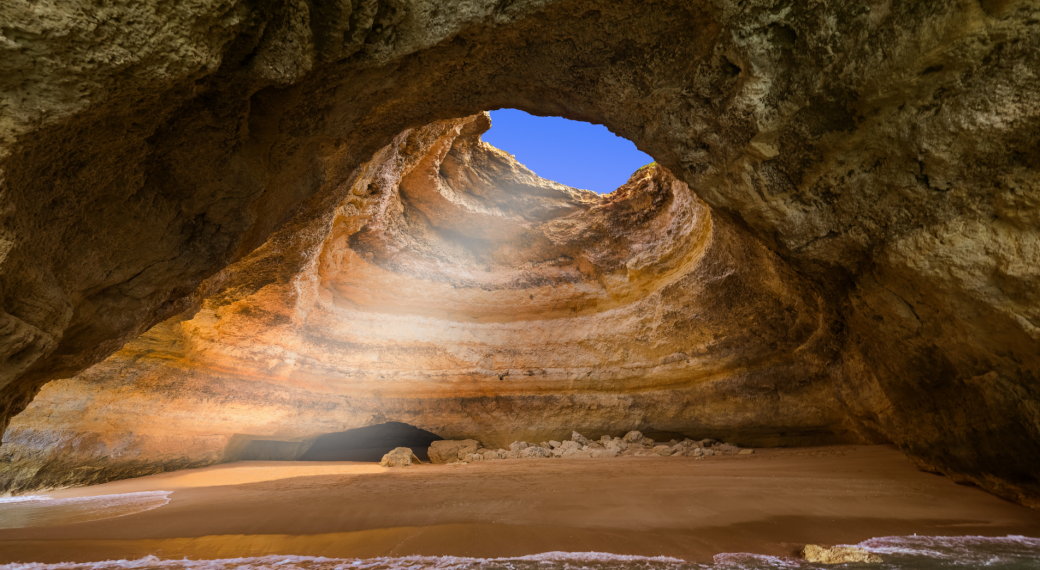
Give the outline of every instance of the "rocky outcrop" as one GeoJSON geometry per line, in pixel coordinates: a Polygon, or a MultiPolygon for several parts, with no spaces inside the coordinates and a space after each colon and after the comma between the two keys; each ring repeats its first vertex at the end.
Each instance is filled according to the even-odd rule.
{"type": "MultiPolygon", "coordinates": [[[[449,11],[411,0],[313,3],[289,1],[255,4],[234,2],[4,5],[0,33],[0,331],[0,419],[4,427],[48,381],[73,376],[147,330],[232,285],[249,296],[298,273],[329,234],[326,226],[360,218],[342,204],[353,194],[361,165],[405,129],[504,105],[597,122],[632,140],[701,197],[734,236],[754,235],[798,273],[838,315],[831,332],[841,357],[819,362],[859,434],[895,441],[917,464],[1035,506],[1040,496],[1040,331],[1040,165],[1035,157],[1040,135],[1040,9],[1030,1],[841,2],[783,5],[772,2],[610,2],[591,0],[524,0],[506,3],[459,2],[449,11]],[[218,270],[249,256],[279,260],[237,276],[218,270]]],[[[374,266],[387,271],[393,240],[358,235],[374,266]]],[[[156,349],[177,363],[183,340],[180,322],[150,334],[169,343],[156,349]]],[[[469,313],[448,302],[458,317],[510,325],[493,306],[469,313]]],[[[368,300],[351,296],[351,276],[331,289],[363,314],[368,300]]],[[[105,421],[99,409],[52,420],[82,426],[105,421]]],[[[632,406],[670,406],[675,399],[649,397],[632,406]]],[[[499,389],[468,387],[465,398],[496,395],[499,389]]],[[[574,289],[574,303],[607,301],[574,289]]],[[[632,361],[647,363],[654,350],[636,348],[632,361]]],[[[609,417],[619,409],[599,401],[596,408],[609,417]]],[[[162,401],[177,410],[179,388],[162,401]]],[[[648,396],[663,385],[640,385],[637,392],[648,396]]],[[[726,416],[746,430],[740,409],[726,416]]],[[[349,256],[336,262],[361,270],[359,263],[349,256]]],[[[423,206],[435,215],[444,206],[435,201],[423,206]]],[[[269,367],[292,366],[272,355],[269,367]]],[[[154,437],[202,438],[182,432],[154,437]]],[[[575,378],[575,391],[595,389],[575,378]]]]}
{"type": "Polygon", "coordinates": [[[481,446],[479,442],[471,439],[465,440],[445,440],[432,442],[428,451],[431,462],[439,464],[452,463],[457,462],[467,455],[477,451],[481,446]]]}
{"type": "MultiPolygon", "coordinates": [[[[194,317],[174,319],[156,327],[83,375],[50,383],[7,431],[3,451],[13,474],[7,490],[84,482],[240,458],[244,446],[300,451],[321,435],[396,420],[448,438],[479,436],[486,445],[571,438],[574,428],[588,433],[621,435],[636,427],[762,445],[859,441],[834,394],[834,309],[771,252],[724,219],[716,219],[686,186],[658,165],[643,168],[613,194],[601,196],[540,179],[508,155],[479,141],[490,124],[486,115],[438,123],[402,134],[363,168],[330,224],[317,224],[308,231],[324,233],[320,246],[301,249],[293,228],[225,272],[223,290],[205,299],[194,317]]],[[[433,462],[453,462],[477,450],[450,449],[439,459],[440,442],[433,442],[433,462]]]]}
{"type": "Polygon", "coordinates": [[[838,546],[827,548],[811,544],[805,546],[802,552],[802,556],[806,561],[814,563],[833,564],[860,563],[882,563],[883,559],[879,556],[871,553],[862,548],[850,546],[838,546]]]}
{"type": "Polygon", "coordinates": [[[413,465],[418,465],[422,463],[409,447],[398,447],[384,455],[380,462],[381,467],[401,467],[413,465]]]}
{"type": "Polygon", "coordinates": [[[754,453],[754,449],[742,449],[737,446],[706,438],[697,442],[686,437],[682,442],[675,439],[666,444],[656,445],[654,440],[646,437],[639,431],[633,430],[621,437],[602,436],[597,440],[590,440],[575,431],[570,440],[561,442],[553,440],[535,445],[524,441],[511,442],[508,449],[486,449],[474,440],[434,442],[429,451],[431,458],[436,454],[438,458],[434,463],[449,463],[456,462],[469,463],[500,459],[597,458],[610,458],[624,456],[692,457],[696,459],[718,455],[749,455],[754,453]]]}

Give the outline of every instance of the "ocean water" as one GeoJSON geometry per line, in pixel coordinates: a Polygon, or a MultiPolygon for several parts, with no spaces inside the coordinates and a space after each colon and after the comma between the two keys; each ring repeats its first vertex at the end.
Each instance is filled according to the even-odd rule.
{"type": "Polygon", "coordinates": [[[419,556],[360,559],[338,559],[284,555],[214,560],[166,560],[151,556],[140,559],[84,563],[45,564],[33,563],[0,565],[0,570],[753,570],[776,569],[869,568],[881,570],[993,569],[998,570],[1025,570],[1040,569],[1040,539],[1016,536],[994,538],[978,537],[904,537],[875,538],[857,545],[881,556],[885,562],[877,564],[816,565],[797,559],[734,553],[717,555],[711,564],[690,563],[676,558],[631,556],[596,553],[553,552],[512,558],[423,557],[419,556]]]}
{"type": "Polygon", "coordinates": [[[0,529],[47,526],[91,521],[133,514],[157,508],[168,503],[170,491],[150,491],[144,492],[117,494],[89,497],[57,499],[45,496],[27,496],[0,498],[0,529]]]}

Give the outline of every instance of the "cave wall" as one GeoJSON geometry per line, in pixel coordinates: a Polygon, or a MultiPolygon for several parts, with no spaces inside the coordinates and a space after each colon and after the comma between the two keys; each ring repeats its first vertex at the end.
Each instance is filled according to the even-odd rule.
{"type": "Polygon", "coordinates": [[[166,4],[117,2],[89,8],[70,3],[2,7],[0,54],[0,275],[4,332],[0,411],[5,426],[49,380],[72,376],[150,328],[221,290],[221,268],[249,254],[277,228],[298,230],[296,238],[317,248],[326,233],[304,231],[320,221],[329,225],[356,169],[402,130],[503,105],[601,123],[630,139],[696,192],[717,215],[754,235],[815,286],[842,314],[842,372],[834,391],[861,431],[894,441],[922,466],[1036,506],[1040,427],[1037,400],[1040,343],[1038,179],[1040,8],[1029,0],[892,1],[791,4],[771,1],[611,2],[581,0],[456,3],[450,11],[420,0],[254,3],[225,1],[166,4]]]}
{"type": "Polygon", "coordinates": [[[319,219],[309,232],[325,232],[321,247],[300,249],[297,228],[282,229],[267,245],[223,271],[221,290],[202,301],[198,312],[161,323],[81,375],[49,383],[6,432],[2,451],[10,476],[0,491],[21,492],[43,487],[86,483],[243,458],[244,451],[268,457],[299,453],[323,434],[400,421],[451,439],[476,439],[493,449],[517,441],[567,440],[574,429],[593,437],[633,430],[673,432],[755,446],[863,442],[833,391],[841,341],[838,312],[770,250],[726,219],[715,217],[687,186],[656,163],[636,171],[627,183],[606,197],[541,179],[509,155],[479,140],[491,123],[485,113],[405,131],[360,169],[330,225],[319,219]]]}

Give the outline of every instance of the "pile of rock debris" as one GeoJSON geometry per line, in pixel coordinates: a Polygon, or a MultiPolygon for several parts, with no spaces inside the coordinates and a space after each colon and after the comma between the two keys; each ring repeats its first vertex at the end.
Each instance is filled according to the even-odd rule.
{"type": "Polygon", "coordinates": [[[677,456],[698,458],[715,455],[752,454],[753,449],[742,449],[736,446],[711,439],[696,441],[687,438],[682,441],[672,440],[665,444],[658,444],[638,431],[630,431],[623,437],[602,436],[601,440],[590,440],[575,431],[569,441],[552,441],[533,444],[523,441],[513,442],[508,449],[483,449],[477,440],[445,440],[433,442],[429,450],[429,457],[433,463],[474,462],[501,459],[536,458],[597,458],[627,456],[677,456]]]}

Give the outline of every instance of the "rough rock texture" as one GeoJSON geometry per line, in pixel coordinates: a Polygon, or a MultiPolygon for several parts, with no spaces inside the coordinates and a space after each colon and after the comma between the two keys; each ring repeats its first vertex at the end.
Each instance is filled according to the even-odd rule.
{"type": "Polygon", "coordinates": [[[440,464],[457,462],[464,455],[475,452],[480,446],[479,441],[468,439],[466,440],[444,440],[431,443],[428,452],[431,462],[440,464]]]}
{"type": "Polygon", "coordinates": [[[400,467],[413,465],[417,465],[422,463],[409,447],[398,447],[385,454],[379,464],[384,467],[400,467]]]}
{"type": "MultiPolygon", "coordinates": [[[[659,166],[644,167],[612,195],[601,196],[540,179],[508,155],[480,141],[489,119],[483,114],[405,132],[363,168],[331,223],[310,226],[308,232],[325,232],[320,247],[300,248],[294,228],[227,270],[222,291],[206,299],[192,318],[168,320],[81,375],[49,384],[7,431],[3,452],[13,475],[4,486],[8,490],[91,481],[238,458],[244,442],[293,451],[322,434],[394,420],[411,424],[446,438],[478,437],[486,446],[573,437],[573,427],[592,434],[622,434],[634,427],[703,435],[757,445],[859,441],[835,395],[832,375],[839,372],[833,309],[769,250],[724,219],[716,219],[685,185],[659,166]]],[[[456,442],[434,442],[432,461],[451,463],[477,451],[477,440],[456,450],[456,442]]]]}
{"type": "Polygon", "coordinates": [[[863,563],[882,563],[883,559],[879,556],[871,553],[859,547],[845,546],[838,546],[827,548],[811,544],[805,546],[802,552],[803,558],[808,562],[828,564],[863,563]]]}
{"type": "Polygon", "coordinates": [[[536,445],[523,441],[516,441],[509,444],[509,449],[485,449],[475,440],[435,442],[429,449],[430,459],[437,457],[436,463],[446,463],[458,461],[466,463],[506,459],[538,459],[559,458],[574,459],[611,458],[621,456],[645,456],[692,457],[696,459],[717,455],[744,455],[753,454],[754,450],[740,448],[730,444],[718,442],[708,438],[696,442],[688,438],[681,441],[673,440],[667,444],[658,445],[651,439],[644,436],[636,429],[620,437],[602,436],[598,441],[591,441],[574,431],[570,441],[559,442],[554,440],[536,445]]]}
{"type": "MultiPolygon", "coordinates": [[[[504,105],[602,123],[648,152],[734,225],[757,236],[812,284],[839,314],[835,337],[842,345],[836,393],[862,433],[893,440],[919,464],[1034,506],[1040,505],[1040,177],[1040,32],[1040,7],[1030,0],[874,1],[782,4],[772,0],[679,2],[567,0],[465,1],[446,9],[424,0],[364,0],[360,2],[117,2],[91,7],[60,0],[45,4],[4,4],[0,9],[0,331],[0,420],[5,426],[49,380],[72,376],[159,322],[190,308],[222,285],[214,273],[253,250],[277,227],[288,233],[266,249],[317,247],[328,233],[311,229],[331,222],[359,166],[404,129],[504,105]]],[[[501,318],[491,309],[476,318],[501,318]]]]}

